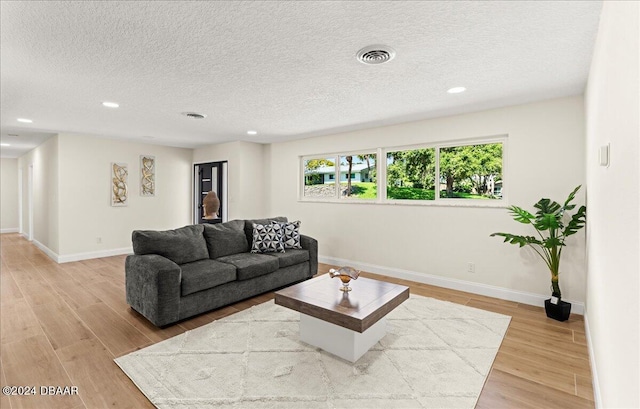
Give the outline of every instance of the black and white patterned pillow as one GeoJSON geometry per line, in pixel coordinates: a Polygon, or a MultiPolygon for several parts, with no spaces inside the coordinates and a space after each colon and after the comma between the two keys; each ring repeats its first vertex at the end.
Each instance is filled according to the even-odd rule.
{"type": "Polygon", "coordinates": [[[288,222],[284,222],[272,221],[272,224],[279,224],[281,228],[283,235],[283,243],[285,249],[302,249],[299,230],[301,222],[300,221],[288,222]]]}
{"type": "Polygon", "coordinates": [[[251,250],[251,253],[286,252],[283,243],[283,237],[281,225],[269,224],[264,225],[260,224],[253,224],[253,242],[251,250]]]}

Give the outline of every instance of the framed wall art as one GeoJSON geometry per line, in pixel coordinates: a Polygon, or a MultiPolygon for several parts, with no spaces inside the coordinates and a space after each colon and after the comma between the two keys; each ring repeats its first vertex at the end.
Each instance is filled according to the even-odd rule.
{"type": "Polygon", "coordinates": [[[111,166],[111,206],[121,207],[122,206],[127,206],[128,200],[128,166],[124,163],[112,163],[111,166]]]}
{"type": "Polygon", "coordinates": [[[141,177],[141,196],[148,197],[155,196],[155,166],[156,168],[155,156],[145,155],[140,155],[141,177]]]}

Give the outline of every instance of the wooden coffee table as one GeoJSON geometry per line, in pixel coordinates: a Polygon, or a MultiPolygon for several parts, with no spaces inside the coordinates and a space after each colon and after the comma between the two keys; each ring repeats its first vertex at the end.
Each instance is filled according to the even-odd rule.
{"type": "Polygon", "coordinates": [[[340,292],[341,281],[326,274],[275,292],[275,303],[300,312],[300,339],[304,342],[322,349],[348,361],[355,362],[386,334],[386,315],[405,300],[409,298],[409,287],[361,277],[351,282],[352,292],[340,292]]]}

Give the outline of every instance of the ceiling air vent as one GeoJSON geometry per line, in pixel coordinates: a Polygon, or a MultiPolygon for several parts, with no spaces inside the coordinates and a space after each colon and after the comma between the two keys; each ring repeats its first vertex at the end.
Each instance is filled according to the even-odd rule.
{"type": "Polygon", "coordinates": [[[363,48],[359,50],[356,56],[358,61],[362,62],[362,63],[371,65],[376,64],[381,64],[387,62],[391,60],[395,57],[395,51],[391,48],[387,46],[381,45],[372,45],[363,48]]]}
{"type": "Polygon", "coordinates": [[[202,119],[206,118],[206,115],[193,112],[183,112],[182,115],[192,119],[202,119]]]}

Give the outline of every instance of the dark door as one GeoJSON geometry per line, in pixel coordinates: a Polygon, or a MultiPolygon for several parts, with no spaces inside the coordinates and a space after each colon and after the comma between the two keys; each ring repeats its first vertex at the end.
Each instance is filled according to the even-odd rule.
{"type": "Polygon", "coordinates": [[[194,169],[195,179],[196,200],[195,207],[195,221],[197,224],[204,223],[219,223],[225,221],[223,216],[227,214],[226,203],[226,182],[226,162],[212,162],[210,163],[196,164],[194,169]],[[203,200],[209,191],[215,192],[220,201],[220,207],[217,218],[213,219],[204,219],[203,200]]]}

